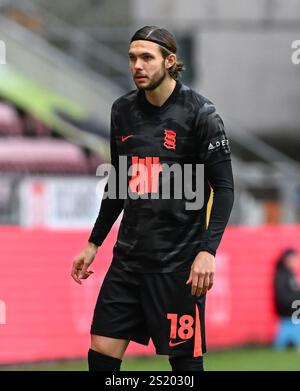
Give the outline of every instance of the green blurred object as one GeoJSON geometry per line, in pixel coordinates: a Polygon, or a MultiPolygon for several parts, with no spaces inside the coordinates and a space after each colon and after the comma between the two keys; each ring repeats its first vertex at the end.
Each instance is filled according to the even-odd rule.
{"type": "Polygon", "coordinates": [[[77,117],[85,115],[85,113],[78,107],[68,100],[53,93],[48,89],[29,79],[17,71],[12,67],[8,65],[4,67],[0,67],[0,96],[4,97],[23,109],[32,113],[49,125],[55,125],[55,118],[53,118],[53,109],[58,107],[77,117]]]}
{"type": "Polygon", "coordinates": [[[58,95],[47,88],[27,78],[10,66],[0,66],[0,97],[4,98],[18,107],[30,113],[35,117],[57,133],[70,141],[88,148],[99,154],[105,160],[109,160],[109,150],[107,141],[100,137],[84,132],[71,124],[65,121],[57,113],[57,109],[76,119],[83,119],[89,115],[75,104],[64,97],[58,95]]]}
{"type": "MultiPolygon", "coordinates": [[[[206,371],[300,371],[300,352],[294,349],[289,349],[278,352],[269,347],[250,347],[237,349],[211,352],[205,356],[204,366],[206,371]]],[[[67,361],[6,366],[0,366],[0,370],[35,371],[87,371],[87,361],[79,360],[81,361],[67,361]]],[[[125,358],[122,364],[122,371],[171,371],[167,356],[157,356],[155,357],[147,357],[125,358]]]]}

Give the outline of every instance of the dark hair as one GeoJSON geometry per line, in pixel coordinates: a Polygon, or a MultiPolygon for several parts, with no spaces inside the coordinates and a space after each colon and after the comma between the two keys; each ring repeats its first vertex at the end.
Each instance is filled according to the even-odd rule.
{"type": "MultiPolygon", "coordinates": [[[[130,41],[131,42],[138,40],[144,40],[151,41],[158,44],[162,55],[164,59],[171,54],[176,54],[178,49],[176,39],[173,34],[172,34],[167,30],[163,28],[160,28],[156,26],[145,26],[135,32],[130,41]]],[[[168,69],[169,75],[175,80],[179,77],[181,72],[185,70],[184,63],[181,61],[177,61],[172,67],[168,69]]]]}
{"type": "Polygon", "coordinates": [[[285,263],[286,259],[288,256],[297,254],[297,250],[293,248],[289,247],[291,248],[286,248],[281,254],[278,260],[277,261],[276,266],[276,270],[282,269],[285,268],[285,263]]]}

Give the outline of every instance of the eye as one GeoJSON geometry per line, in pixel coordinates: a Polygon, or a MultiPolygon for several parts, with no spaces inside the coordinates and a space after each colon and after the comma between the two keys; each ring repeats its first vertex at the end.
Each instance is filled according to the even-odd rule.
{"type": "Polygon", "coordinates": [[[142,57],[144,58],[143,59],[147,61],[148,61],[153,58],[151,57],[153,56],[147,55],[146,55],[142,57]]]}

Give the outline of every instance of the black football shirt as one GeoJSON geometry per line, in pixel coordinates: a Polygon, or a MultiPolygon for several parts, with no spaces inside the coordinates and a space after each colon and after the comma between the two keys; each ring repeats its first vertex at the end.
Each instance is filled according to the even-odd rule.
{"type": "Polygon", "coordinates": [[[224,125],[212,102],[177,80],[176,85],[172,93],[162,106],[154,106],[147,99],[143,90],[134,90],[116,100],[113,104],[111,114],[111,129],[110,140],[112,165],[116,168],[118,182],[120,175],[126,175],[126,182],[131,191],[140,197],[121,199],[103,199],[99,214],[89,239],[90,242],[101,245],[119,214],[124,210],[116,242],[113,249],[113,262],[128,271],[146,272],[172,272],[189,267],[200,250],[205,250],[215,255],[231,211],[233,196],[233,185],[231,168],[229,143],[224,129],[224,125]],[[173,170],[169,178],[170,192],[170,199],[162,199],[162,163],[170,166],[176,162],[184,170],[184,164],[192,164],[192,187],[195,186],[196,164],[204,164],[204,202],[201,209],[187,211],[184,189],[181,184],[182,198],[175,197],[173,170]],[[206,224],[207,204],[212,187],[219,196],[219,200],[215,196],[213,208],[209,225],[206,224]],[[119,156],[126,158],[126,170],[119,168],[119,156]],[[151,198],[151,193],[159,194],[158,199],[151,198]],[[130,175],[125,173],[133,165],[130,175]]]}

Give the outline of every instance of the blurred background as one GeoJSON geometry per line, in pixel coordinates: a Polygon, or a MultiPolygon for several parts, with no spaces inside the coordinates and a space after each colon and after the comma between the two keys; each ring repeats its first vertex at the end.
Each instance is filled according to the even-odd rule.
{"type": "MultiPolygon", "coordinates": [[[[111,104],[119,96],[135,88],[130,75],[127,52],[129,39],[137,29],[145,25],[157,25],[168,29],[176,36],[179,46],[178,57],[184,61],[186,66],[182,81],[214,102],[224,121],[231,144],[235,184],[235,203],[229,225],[217,255],[217,273],[215,286],[208,296],[206,327],[208,347],[207,369],[224,370],[246,369],[300,370],[300,345],[288,344],[287,349],[275,351],[272,345],[278,329],[279,321],[274,302],[273,279],[277,260],[284,249],[292,247],[300,251],[300,65],[292,62],[293,42],[300,39],[300,0],[163,0],[58,0],[0,0],[0,48],[5,58],[0,67],[0,369],[86,369],[85,358],[89,343],[89,328],[98,291],[110,262],[118,225],[118,221],[99,251],[94,266],[95,274],[80,287],[70,277],[72,259],[84,246],[99,209],[103,184],[96,176],[96,168],[100,163],[109,161],[109,125],[111,104]]],[[[144,347],[131,342],[123,369],[169,369],[166,358],[153,358],[154,346],[144,347]]]]}

